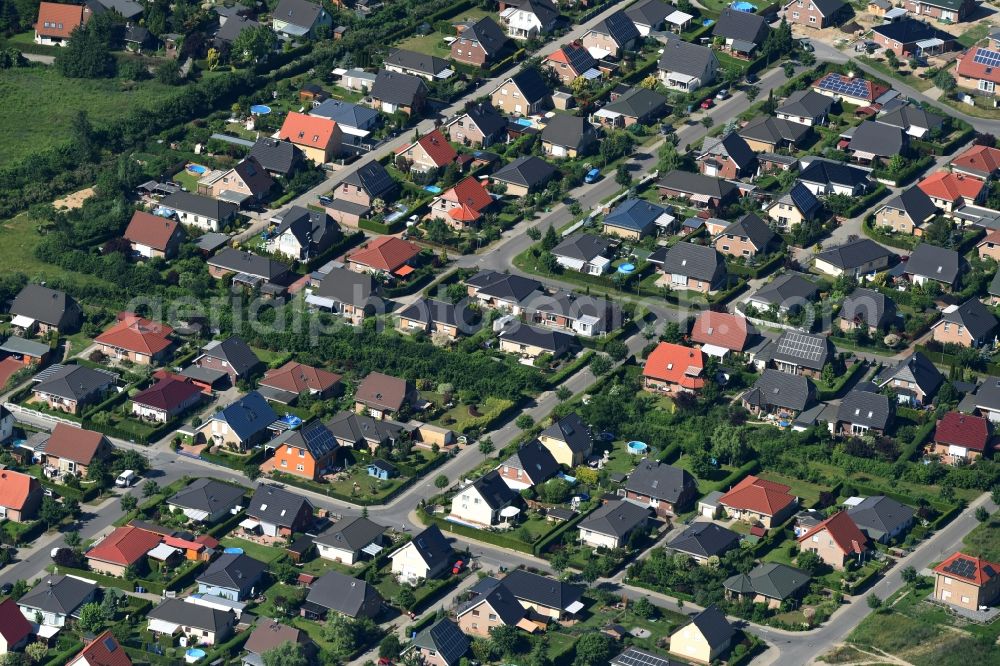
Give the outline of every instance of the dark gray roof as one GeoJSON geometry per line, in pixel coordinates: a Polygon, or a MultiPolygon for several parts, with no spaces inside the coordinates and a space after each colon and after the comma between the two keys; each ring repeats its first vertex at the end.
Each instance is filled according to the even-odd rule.
{"type": "Polygon", "coordinates": [[[903,105],[875,119],[877,123],[898,127],[905,131],[913,127],[926,130],[932,130],[941,126],[944,121],[944,117],[926,111],[919,107],[911,105],[903,105]]]}
{"type": "Polygon", "coordinates": [[[783,361],[816,370],[821,370],[832,355],[832,346],[825,336],[813,335],[789,330],[782,334],[775,345],[772,358],[779,361],[783,361]]]}
{"type": "Polygon", "coordinates": [[[250,347],[240,338],[233,336],[221,342],[211,342],[202,347],[202,355],[224,361],[239,375],[247,373],[262,363],[250,347]]]}
{"type": "Polygon", "coordinates": [[[726,589],[741,593],[756,593],[772,599],[785,600],[810,583],[811,579],[806,572],[780,563],[770,562],[761,564],[756,567],[747,574],[739,574],[728,579],[723,583],[726,589]]]}
{"type": "Polygon", "coordinates": [[[869,172],[862,169],[838,162],[833,162],[818,158],[812,160],[801,170],[798,179],[802,181],[821,184],[835,184],[853,188],[860,185],[867,187],[870,183],[869,172]]]}
{"type": "Polygon", "coordinates": [[[218,267],[226,270],[261,278],[269,282],[273,281],[287,274],[290,269],[287,265],[272,259],[227,246],[207,261],[208,265],[218,267]]]}
{"type": "Polygon", "coordinates": [[[738,40],[760,45],[770,30],[764,17],[758,15],[726,8],[722,12],[713,30],[713,36],[722,37],[728,39],[738,40]]]}
{"type": "Polygon", "coordinates": [[[234,433],[242,440],[247,440],[265,431],[278,417],[270,405],[258,391],[251,391],[217,412],[211,419],[225,422],[234,433]]]}
{"type": "Polygon", "coordinates": [[[634,647],[629,647],[610,662],[611,666],[686,666],[682,662],[634,647]]]}
{"type": "Polygon", "coordinates": [[[321,545],[326,545],[336,548],[349,551],[359,551],[378,539],[388,528],[378,524],[364,517],[355,517],[342,519],[315,538],[314,543],[321,545]]]}
{"type": "Polygon", "coordinates": [[[722,199],[727,197],[737,190],[737,186],[725,180],[692,172],[676,170],[672,170],[658,181],[657,186],[688,194],[697,194],[722,199]]]}
{"type": "Polygon", "coordinates": [[[423,79],[409,74],[388,71],[383,69],[378,72],[370,94],[372,98],[398,106],[412,106],[417,99],[426,95],[427,89],[423,79]]]}
{"type": "Polygon", "coordinates": [[[595,67],[597,63],[588,50],[579,43],[569,43],[559,47],[552,55],[561,52],[565,61],[576,75],[581,75],[587,71],[595,67]]]}
{"type": "Polygon", "coordinates": [[[178,598],[164,600],[147,614],[147,618],[204,630],[217,634],[223,631],[235,622],[235,613],[230,610],[224,611],[214,608],[190,603],[178,598]]]}
{"type": "Polygon", "coordinates": [[[219,558],[212,562],[206,571],[196,579],[197,583],[228,589],[242,589],[250,585],[256,585],[265,572],[267,565],[244,554],[223,553],[219,558]]]}
{"type": "Polygon", "coordinates": [[[281,0],[273,13],[273,17],[280,17],[280,20],[292,25],[307,29],[311,29],[322,11],[322,6],[307,0],[281,0]]]}
{"type": "Polygon", "coordinates": [[[491,105],[487,103],[481,103],[470,106],[466,111],[466,115],[486,137],[493,137],[502,131],[505,131],[507,126],[507,119],[502,115],[491,105]]]}
{"type": "Polygon", "coordinates": [[[316,292],[317,296],[352,305],[356,307],[364,307],[368,305],[374,305],[381,302],[379,295],[380,287],[370,275],[356,272],[341,268],[332,268],[323,278],[316,292]]]}
{"type": "Polygon", "coordinates": [[[596,133],[594,127],[583,117],[566,114],[557,114],[547,122],[541,133],[541,140],[559,146],[577,149],[582,149],[589,143],[596,141],[596,133]]]}
{"type": "Polygon", "coordinates": [[[244,495],[244,489],[218,480],[206,478],[200,478],[191,482],[188,486],[169,498],[168,503],[179,507],[208,512],[210,515],[222,510],[227,510],[240,503],[244,495]]]}
{"type": "Polygon", "coordinates": [[[902,361],[879,378],[881,387],[890,386],[893,379],[898,379],[902,381],[915,383],[926,395],[933,395],[944,380],[944,377],[927,357],[921,352],[917,351],[902,361]]]}
{"type": "Polygon", "coordinates": [[[542,284],[536,280],[516,275],[498,272],[486,269],[480,271],[466,279],[466,284],[477,288],[479,293],[496,299],[519,302],[541,288],[542,284]]]}
{"type": "Polygon", "coordinates": [[[224,221],[235,215],[239,208],[236,204],[188,192],[181,191],[164,197],[159,204],[163,207],[174,210],[193,214],[213,220],[224,221]]]}
{"type": "Polygon", "coordinates": [[[891,416],[891,407],[888,399],[885,395],[858,390],[852,390],[842,400],[837,413],[837,420],[841,422],[864,426],[880,430],[886,430],[891,416]]]}
{"type": "Polygon", "coordinates": [[[847,5],[843,0],[813,0],[816,7],[821,13],[823,16],[828,18],[840,11],[847,5]]]}
{"type": "Polygon", "coordinates": [[[31,340],[16,336],[9,336],[0,347],[0,351],[13,354],[24,355],[34,357],[39,357],[52,351],[51,347],[46,343],[35,340],[31,340]]]}
{"type": "Polygon", "coordinates": [[[261,24],[253,20],[240,15],[229,16],[223,25],[218,30],[215,36],[217,40],[225,43],[230,44],[245,30],[258,28],[261,24]]]}
{"type": "Polygon", "coordinates": [[[950,285],[955,285],[963,262],[958,252],[926,243],[922,243],[914,249],[906,263],[905,274],[919,276],[950,285]]]}
{"type": "Polygon", "coordinates": [[[973,406],[981,409],[1000,410],[1000,377],[994,376],[987,376],[976,390],[971,399],[973,406]]]}
{"type": "Polygon", "coordinates": [[[882,293],[871,289],[858,288],[844,299],[839,313],[840,317],[849,321],[858,321],[874,327],[881,327],[890,323],[896,319],[896,306],[894,302],[882,293]]]}
{"type": "Polygon", "coordinates": [[[832,98],[809,89],[794,92],[778,107],[775,112],[787,115],[806,118],[815,118],[828,113],[834,102],[832,98]]]}
{"type": "Polygon", "coordinates": [[[714,605],[711,605],[693,617],[692,621],[712,649],[728,647],[736,634],[736,631],[726,618],[725,614],[714,605]]]}
{"type": "Polygon", "coordinates": [[[85,3],[98,14],[100,10],[95,10],[95,5],[99,6],[106,10],[113,10],[120,14],[125,18],[130,19],[140,16],[143,12],[143,5],[133,0],[96,0],[92,2],[85,3]]]}
{"type": "Polygon", "coordinates": [[[413,537],[411,543],[417,552],[429,568],[433,569],[441,562],[447,562],[451,557],[454,550],[437,525],[431,525],[413,537]]]}
{"type": "Polygon", "coordinates": [[[20,606],[63,615],[71,615],[92,598],[98,588],[96,584],[73,577],[61,575],[50,574],[37,583],[31,590],[17,601],[20,606]]]}
{"type": "MultiPolygon", "coordinates": [[[[549,96],[551,92],[537,68],[531,67],[526,67],[510,78],[510,79],[519,90],[522,96],[528,104],[534,104],[549,96]]],[[[507,81],[503,81],[498,87],[502,86],[507,81]]]]}
{"type": "Polygon", "coordinates": [[[689,242],[679,242],[672,246],[666,253],[663,266],[663,272],[681,275],[714,284],[726,274],[725,264],[723,258],[713,247],[697,245],[689,242]]]}
{"type": "Polygon", "coordinates": [[[778,202],[795,206],[807,219],[811,219],[815,217],[822,207],[822,204],[816,196],[801,182],[796,181],[789,191],[779,198],[778,202]]]}
{"type": "Polygon", "coordinates": [[[817,258],[825,261],[842,270],[853,270],[867,263],[883,258],[889,259],[894,256],[892,252],[872,240],[865,238],[861,238],[830,248],[818,254],[817,258]]]}
{"type": "Polygon", "coordinates": [[[973,297],[953,310],[944,312],[940,320],[957,324],[966,328],[975,341],[980,341],[989,334],[995,331],[997,324],[997,319],[987,307],[976,297],[973,297]]]}
{"type": "Polygon", "coordinates": [[[447,618],[440,618],[414,637],[404,652],[416,647],[432,651],[449,666],[453,666],[466,654],[471,644],[470,640],[459,628],[454,622],[447,618]]]}
{"type": "Polygon", "coordinates": [[[281,526],[290,527],[304,506],[312,512],[313,506],[308,499],[286,490],[269,485],[260,485],[255,492],[247,509],[247,515],[268,523],[281,526]]]}
{"type": "Polygon", "coordinates": [[[550,451],[541,444],[539,440],[535,439],[530,442],[524,444],[508,458],[501,463],[502,466],[524,471],[532,483],[536,484],[546,480],[557,473],[561,469],[550,451]]]}
{"type": "Polygon", "coordinates": [[[988,289],[988,294],[995,296],[1000,296],[1000,272],[999,270],[992,280],[988,289]]]}
{"type": "Polygon", "coordinates": [[[796,411],[801,411],[813,403],[815,394],[814,388],[806,377],[766,368],[751,388],[741,398],[752,406],[767,409],[778,407],[789,409],[796,411]]]}
{"type": "Polygon", "coordinates": [[[624,485],[625,489],[648,497],[673,503],[678,502],[683,496],[696,488],[696,481],[687,470],[658,462],[647,458],[642,460],[630,474],[624,485]]]}
{"type": "Polygon", "coordinates": [[[330,571],[312,583],[307,599],[309,603],[353,617],[374,617],[379,611],[383,601],[377,590],[366,582],[335,571],[330,571]]]}
{"type": "Polygon", "coordinates": [[[558,171],[549,163],[534,155],[525,155],[519,157],[507,165],[497,170],[492,176],[493,180],[506,183],[510,183],[532,188],[536,188],[546,184],[558,171]]]}
{"type": "Polygon", "coordinates": [[[509,44],[509,40],[491,16],[485,16],[466,26],[460,34],[460,38],[477,41],[488,56],[493,56],[505,50],[509,44]]]}
{"type": "Polygon", "coordinates": [[[871,538],[878,540],[913,520],[915,513],[912,508],[886,496],[870,496],[855,506],[848,509],[848,514],[859,528],[871,538]]]}
{"type": "MultiPolygon", "coordinates": [[[[346,126],[358,128],[366,128],[379,118],[378,112],[368,107],[336,99],[327,99],[310,111],[310,115],[324,117],[346,126]]],[[[373,160],[366,163],[362,168],[372,165],[382,167],[379,162],[373,160]]]]}
{"type": "Polygon", "coordinates": [[[73,298],[69,296],[64,292],[35,284],[28,284],[23,287],[15,298],[10,309],[11,315],[22,315],[45,324],[56,326],[62,324],[65,317],[72,311],[78,311],[79,307],[73,298]]]}
{"type": "Polygon", "coordinates": [[[896,210],[904,210],[915,224],[920,224],[936,213],[937,208],[926,192],[914,185],[889,200],[885,205],[896,210]]]}
{"type": "Polygon", "coordinates": [[[303,247],[321,248],[329,245],[333,238],[339,234],[339,226],[323,211],[315,211],[296,205],[286,211],[274,233],[277,237],[289,231],[303,247]]]}
{"type": "Polygon", "coordinates": [[[740,538],[739,534],[712,522],[696,522],[688,527],[677,537],[668,543],[667,547],[673,550],[702,558],[721,555],[738,546],[740,538]]]}
{"type": "Polygon", "coordinates": [[[786,141],[792,144],[796,144],[803,140],[810,131],[809,126],[769,116],[760,116],[750,121],[747,125],[738,130],[738,134],[745,139],[757,140],[765,143],[780,144],[786,141]]]}
{"type": "Polygon", "coordinates": [[[508,487],[496,471],[491,471],[478,479],[471,485],[482,497],[489,507],[493,510],[497,510],[508,505],[518,497],[517,493],[508,487]]]}
{"type": "Polygon", "coordinates": [[[729,132],[721,137],[714,139],[706,139],[702,148],[701,157],[709,156],[728,157],[741,169],[747,169],[756,163],[756,155],[743,138],[735,132],[729,132]]]}
{"type": "Polygon", "coordinates": [[[341,412],[335,415],[326,425],[338,440],[355,443],[368,442],[383,442],[394,439],[400,435],[403,430],[403,425],[397,422],[386,419],[377,420],[365,414],[360,414],[353,412],[341,412]]]}
{"type": "Polygon", "coordinates": [[[553,255],[566,257],[587,262],[604,255],[612,245],[611,241],[603,237],[585,233],[579,233],[568,237],[551,250],[553,255]]]}
{"type": "Polygon", "coordinates": [[[518,602],[507,588],[494,579],[486,579],[480,582],[491,581],[482,587],[483,592],[474,597],[456,610],[456,615],[459,617],[469,611],[483,603],[488,603],[504,625],[512,626],[517,624],[526,614],[525,608],[518,602]]]}
{"type": "Polygon", "coordinates": [[[450,66],[447,60],[415,51],[404,49],[394,49],[385,60],[385,65],[392,65],[428,76],[435,76],[450,66]]]}
{"type": "Polygon", "coordinates": [[[84,400],[96,392],[114,385],[117,380],[117,374],[106,371],[78,365],[67,365],[56,369],[50,368],[43,380],[36,383],[33,390],[72,400],[84,400]]]}
{"type": "Polygon", "coordinates": [[[607,502],[595,510],[578,524],[578,528],[588,530],[605,535],[614,536],[620,539],[647,521],[650,515],[650,510],[624,500],[617,500],[607,502]]]}
{"type": "Polygon", "coordinates": [[[583,422],[576,412],[571,412],[542,431],[541,436],[565,442],[573,452],[589,452],[592,447],[592,440],[590,430],[583,422]]]}
{"type": "Polygon", "coordinates": [[[754,213],[748,213],[739,220],[728,226],[721,234],[728,236],[730,235],[740,238],[747,238],[759,251],[765,248],[778,238],[772,229],[754,213]]]}
{"type": "Polygon", "coordinates": [[[590,31],[610,36],[620,47],[639,37],[639,32],[635,25],[623,11],[620,10],[613,13],[594,26],[590,31]]]}
{"type": "Polygon", "coordinates": [[[631,118],[644,119],[664,110],[667,99],[664,95],[643,87],[636,87],[621,95],[615,102],[605,105],[604,110],[611,112],[618,113],[631,118]]]}
{"type": "Polygon", "coordinates": [[[431,299],[420,298],[402,310],[397,314],[402,318],[406,318],[427,324],[436,323],[450,325],[459,325],[456,307],[453,303],[431,299]]]}
{"type": "Polygon", "coordinates": [[[626,8],[625,13],[635,24],[640,25],[654,27],[659,26],[674,9],[669,5],[661,0],[646,0],[635,3],[626,8]]]}
{"type": "Polygon", "coordinates": [[[574,342],[574,336],[558,331],[545,328],[534,327],[526,324],[520,324],[508,328],[501,332],[499,337],[517,344],[538,347],[557,356],[567,352],[574,342]]]}
{"type": "Polygon", "coordinates": [[[902,152],[906,144],[906,139],[903,132],[900,128],[869,121],[865,121],[856,127],[851,137],[849,148],[852,151],[859,151],[883,157],[890,157],[902,152]]]}
{"type": "Polygon", "coordinates": [[[666,212],[666,208],[643,199],[634,197],[624,200],[606,215],[603,221],[605,225],[643,233],[649,232],[653,227],[657,219],[666,212]]]}
{"type": "Polygon", "coordinates": [[[521,601],[528,601],[549,608],[565,611],[570,606],[581,599],[585,588],[516,568],[500,580],[500,584],[513,594],[515,598],[521,601]]]}
{"type": "MultiPolygon", "coordinates": [[[[902,45],[908,45],[919,41],[937,38],[949,43],[955,39],[951,34],[943,31],[924,21],[908,16],[897,21],[873,26],[872,31],[902,45]]],[[[956,10],[960,3],[955,2],[956,10]]],[[[932,2],[928,4],[936,4],[932,2]]]]}
{"type": "Polygon", "coordinates": [[[777,277],[769,284],[762,288],[753,295],[752,300],[761,301],[784,308],[794,305],[800,305],[807,301],[813,301],[818,295],[818,289],[814,283],[797,273],[787,273],[777,277]]]}

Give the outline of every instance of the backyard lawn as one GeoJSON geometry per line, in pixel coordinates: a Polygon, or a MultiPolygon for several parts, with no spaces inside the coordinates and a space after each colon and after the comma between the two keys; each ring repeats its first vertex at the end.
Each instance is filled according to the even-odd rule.
{"type": "Polygon", "coordinates": [[[801,503],[806,506],[813,506],[818,500],[821,492],[830,490],[830,488],[825,486],[821,486],[797,479],[772,472],[762,472],[759,477],[767,480],[786,485],[790,487],[790,493],[800,498],[801,503]]]}
{"type": "Polygon", "coordinates": [[[223,547],[241,548],[248,557],[267,563],[269,563],[279,557],[285,552],[283,548],[279,546],[267,546],[259,544],[241,538],[229,536],[219,540],[223,547]]]}
{"type": "Polygon", "coordinates": [[[995,514],[991,519],[973,529],[965,538],[963,552],[970,555],[982,557],[993,562],[1000,562],[1000,519],[995,514]]]}
{"type": "Polygon", "coordinates": [[[433,421],[434,424],[449,428],[457,433],[462,433],[472,429],[484,427],[499,414],[510,407],[513,403],[509,400],[488,396],[485,400],[474,406],[459,403],[442,413],[442,415],[433,421]],[[471,413],[474,408],[475,414],[471,413]]]}
{"type": "MultiPolygon", "coordinates": [[[[447,36],[455,36],[454,31],[446,35],[433,30],[428,35],[415,35],[400,42],[397,47],[448,59],[450,55],[450,46],[443,40],[447,36]]],[[[494,13],[478,7],[473,7],[463,11],[447,20],[453,23],[466,20],[476,20],[494,13]]]]}

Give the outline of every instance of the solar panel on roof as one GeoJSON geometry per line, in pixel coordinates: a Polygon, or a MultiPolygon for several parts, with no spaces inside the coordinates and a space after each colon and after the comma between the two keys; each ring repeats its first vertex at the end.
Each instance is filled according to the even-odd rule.
{"type": "Polygon", "coordinates": [[[630,648],[616,658],[613,663],[623,666],[670,666],[670,661],[669,659],[646,653],[630,648]]]}
{"type": "Polygon", "coordinates": [[[959,577],[969,579],[973,579],[975,575],[976,566],[974,561],[963,558],[958,558],[947,567],[944,570],[959,577]]]}
{"type": "Polygon", "coordinates": [[[851,78],[845,79],[839,75],[831,73],[821,80],[819,86],[820,88],[853,97],[862,98],[867,98],[868,94],[867,82],[863,79],[855,79],[851,78]]]}
{"type": "Polygon", "coordinates": [[[801,334],[791,333],[786,333],[782,338],[777,350],[778,352],[805,359],[816,361],[820,360],[825,355],[825,348],[822,339],[812,337],[808,337],[801,334]]]}
{"type": "Polygon", "coordinates": [[[979,48],[975,54],[973,60],[976,63],[992,67],[996,67],[1000,66],[1000,52],[979,48]]]}
{"type": "Polygon", "coordinates": [[[802,211],[808,211],[814,206],[815,199],[809,190],[803,186],[796,185],[790,192],[790,195],[794,204],[802,211]]]}

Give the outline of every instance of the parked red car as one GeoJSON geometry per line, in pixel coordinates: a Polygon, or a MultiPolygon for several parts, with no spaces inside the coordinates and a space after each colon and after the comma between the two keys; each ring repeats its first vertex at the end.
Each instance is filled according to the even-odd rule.
{"type": "Polygon", "coordinates": [[[711,98],[707,98],[701,103],[700,107],[703,109],[710,109],[714,104],[713,99],[711,98]]]}
{"type": "Polygon", "coordinates": [[[459,560],[454,564],[452,572],[454,576],[458,574],[464,569],[465,565],[464,560],[459,560]]]}

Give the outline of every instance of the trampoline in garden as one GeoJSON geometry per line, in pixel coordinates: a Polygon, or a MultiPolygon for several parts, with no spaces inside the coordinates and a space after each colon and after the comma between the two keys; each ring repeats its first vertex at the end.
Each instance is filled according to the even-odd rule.
{"type": "Polygon", "coordinates": [[[648,450],[648,445],[644,442],[632,440],[626,444],[628,451],[633,455],[640,455],[646,453],[648,450]]]}
{"type": "Polygon", "coordinates": [[[257,104],[250,107],[250,113],[254,115],[266,115],[271,113],[271,109],[269,106],[261,104],[257,104]]]}

